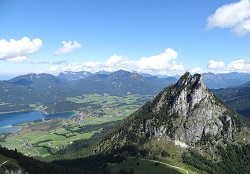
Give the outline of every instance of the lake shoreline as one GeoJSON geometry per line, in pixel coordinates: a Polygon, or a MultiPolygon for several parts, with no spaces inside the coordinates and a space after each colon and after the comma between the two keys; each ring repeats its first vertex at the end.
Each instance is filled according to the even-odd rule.
{"type": "Polygon", "coordinates": [[[74,111],[72,112],[64,112],[56,114],[45,115],[41,112],[43,111],[34,110],[30,111],[24,110],[26,111],[15,112],[0,114],[0,134],[8,132],[10,133],[14,133],[20,131],[22,128],[22,124],[29,123],[41,122],[44,120],[48,120],[60,118],[69,118],[78,114],[79,113],[74,111]]]}
{"type": "MultiPolygon", "coordinates": [[[[36,110],[19,110],[20,111],[0,112],[0,115],[4,114],[19,113],[19,112],[32,112],[32,111],[36,111],[36,110]]],[[[37,110],[38,111],[38,110],[37,110]]]]}

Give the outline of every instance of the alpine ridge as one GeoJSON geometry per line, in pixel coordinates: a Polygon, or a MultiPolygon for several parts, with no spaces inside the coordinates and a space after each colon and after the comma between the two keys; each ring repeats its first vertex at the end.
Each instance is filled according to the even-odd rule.
{"type": "Polygon", "coordinates": [[[249,129],[246,123],[242,121],[242,117],[237,114],[209,90],[204,83],[200,74],[192,75],[187,71],[176,83],[166,88],[159,93],[152,102],[148,102],[128,118],[121,123],[103,139],[99,143],[94,152],[111,151],[115,149],[119,149],[128,145],[135,145],[142,149],[146,147],[148,143],[155,140],[159,141],[164,138],[171,142],[176,146],[183,148],[190,148],[199,147],[206,145],[210,147],[214,147],[218,145],[222,145],[226,143],[249,143],[249,129]]]}

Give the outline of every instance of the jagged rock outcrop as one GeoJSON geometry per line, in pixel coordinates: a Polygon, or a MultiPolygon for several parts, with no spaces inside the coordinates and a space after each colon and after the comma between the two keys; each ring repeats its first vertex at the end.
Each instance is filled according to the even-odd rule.
{"type": "MultiPolygon", "coordinates": [[[[236,118],[237,117],[233,112],[229,111],[224,105],[206,86],[203,82],[200,74],[196,74],[192,77],[188,72],[180,78],[176,84],[166,89],[160,94],[160,98],[158,101],[154,101],[153,112],[159,112],[165,108],[165,112],[170,116],[176,115],[177,118],[170,124],[174,124],[174,131],[170,135],[176,141],[184,142],[187,146],[191,146],[200,141],[203,137],[208,136],[213,136],[219,139],[227,138],[228,140],[233,141],[233,126],[235,124],[232,118],[236,118]]],[[[146,125],[145,132],[150,134],[150,137],[156,137],[160,136],[165,133],[168,133],[166,128],[170,125],[163,125],[157,128],[151,126],[150,127],[147,120],[146,125]]]]}
{"type": "Polygon", "coordinates": [[[234,124],[231,117],[238,117],[233,113],[229,114],[227,110],[223,104],[219,102],[217,97],[209,90],[203,82],[202,77],[198,74],[196,74],[192,77],[189,73],[185,73],[174,86],[170,88],[170,95],[165,91],[161,97],[160,102],[156,104],[155,111],[159,111],[162,105],[166,105],[170,106],[166,112],[170,115],[177,114],[180,118],[176,120],[175,124],[179,125],[175,131],[174,136],[174,140],[179,140],[187,144],[187,145],[191,145],[201,140],[202,136],[211,135],[220,137],[225,136],[232,141],[233,137],[232,125],[234,124]],[[224,124],[227,124],[226,132],[223,134],[222,132],[225,128],[224,124]],[[171,98],[170,100],[167,98],[171,98]]]}
{"type": "MultiPolygon", "coordinates": [[[[100,151],[120,147],[129,142],[130,143],[142,144],[150,139],[163,137],[163,135],[167,135],[175,144],[184,148],[198,146],[202,143],[207,143],[213,145],[219,144],[225,142],[233,142],[242,141],[241,137],[246,137],[249,131],[242,132],[244,125],[239,116],[208,89],[204,83],[200,74],[195,74],[193,77],[188,71],[173,85],[164,89],[152,102],[148,102],[141,108],[118,126],[115,130],[110,132],[99,144],[96,149],[96,151],[100,151]]],[[[249,140],[249,137],[244,139],[244,141],[249,140]]]]}

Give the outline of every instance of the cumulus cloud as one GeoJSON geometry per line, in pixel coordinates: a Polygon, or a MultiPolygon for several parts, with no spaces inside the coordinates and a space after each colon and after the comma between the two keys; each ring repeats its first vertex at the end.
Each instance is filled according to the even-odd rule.
{"type": "MultiPolygon", "coordinates": [[[[162,53],[158,55],[149,57],[143,57],[138,61],[136,63],[140,69],[141,70],[151,69],[152,70],[165,70],[163,69],[168,68],[170,70],[172,66],[169,63],[170,60],[178,58],[177,57],[177,52],[175,50],[168,48],[162,53]]],[[[175,65],[175,64],[176,63],[172,64],[175,65]]]]}
{"type": "Polygon", "coordinates": [[[225,66],[224,62],[221,61],[217,62],[213,60],[210,60],[207,66],[208,68],[209,69],[214,70],[222,68],[225,66]]]}
{"type": "Polygon", "coordinates": [[[195,68],[191,70],[190,71],[191,74],[196,74],[197,73],[202,74],[200,73],[205,73],[206,71],[199,67],[195,68]]]}
{"type": "Polygon", "coordinates": [[[81,48],[81,44],[80,44],[76,41],[75,40],[73,44],[71,41],[65,42],[66,41],[62,41],[63,45],[63,47],[58,49],[59,50],[55,51],[54,55],[66,54],[71,52],[75,49],[77,48],[81,48]]]}
{"type": "Polygon", "coordinates": [[[58,66],[57,65],[55,66],[51,66],[48,71],[50,72],[54,72],[58,70],[58,66]]]}
{"type": "Polygon", "coordinates": [[[239,59],[241,60],[237,60],[233,61],[226,66],[225,69],[228,72],[246,72],[250,73],[250,60],[249,60],[239,59]]]}
{"type": "Polygon", "coordinates": [[[209,29],[214,28],[229,28],[238,35],[244,35],[250,32],[250,1],[248,0],[239,0],[241,1],[235,3],[227,4],[217,9],[214,14],[210,15],[207,20],[207,26],[209,29]]]}
{"type": "Polygon", "coordinates": [[[7,59],[7,61],[14,62],[23,62],[27,60],[27,57],[23,56],[17,56],[19,57],[11,58],[7,59]]]}
{"type": "Polygon", "coordinates": [[[83,71],[81,70],[95,72],[102,70],[111,71],[116,71],[121,69],[129,71],[134,71],[147,73],[154,74],[162,74],[166,75],[167,74],[171,75],[170,74],[174,75],[178,73],[182,73],[185,69],[182,63],[178,63],[173,60],[177,59],[178,55],[176,51],[170,48],[168,48],[162,53],[158,55],[147,57],[142,57],[141,59],[137,60],[131,60],[128,58],[124,56],[118,56],[116,55],[112,56],[108,59],[102,62],[88,62],[81,64],[73,63],[75,64],[68,65],[65,69],[65,70],[76,71],[83,71]]]}
{"type": "MultiPolygon", "coordinates": [[[[206,72],[221,73],[238,72],[250,73],[250,60],[238,59],[240,60],[235,60],[227,64],[223,63],[225,62],[219,61],[217,62],[213,60],[210,60],[207,66],[207,69],[205,70],[200,69],[202,73],[206,72]]],[[[197,71],[197,73],[199,69],[195,69],[190,72],[192,72],[197,71]]]]}
{"type": "Polygon", "coordinates": [[[0,60],[4,60],[15,61],[21,60],[23,61],[27,55],[29,55],[39,50],[42,46],[43,45],[41,40],[37,38],[32,40],[31,41],[28,37],[24,37],[20,40],[16,40],[12,39],[9,41],[8,41],[4,39],[0,40],[0,60]]]}

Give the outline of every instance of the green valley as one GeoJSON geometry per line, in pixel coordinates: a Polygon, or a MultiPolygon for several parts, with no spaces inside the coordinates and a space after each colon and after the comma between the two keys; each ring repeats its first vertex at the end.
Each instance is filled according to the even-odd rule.
{"type": "MultiPolygon", "coordinates": [[[[73,107],[75,103],[79,108],[79,112],[76,116],[65,119],[55,119],[18,124],[23,127],[21,131],[8,135],[1,135],[1,145],[10,149],[16,149],[27,156],[41,157],[43,158],[55,154],[56,152],[65,150],[69,146],[75,146],[79,140],[82,144],[86,140],[88,147],[92,145],[100,134],[106,132],[118,122],[128,116],[141,106],[145,101],[150,100],[153,96],[132,95],[128,95],[124,97],[118,96],[113,96],[106,94],[103,95],[97,94],[85,95],[73,97],[68,97],[67,101],[71,102],[73,107]]],[[[78,157],[88,151],[87,147],[83,153],[78,153],[78,157]]],[[[70,107],[66,108],[70,110],[70,107]]]]}

